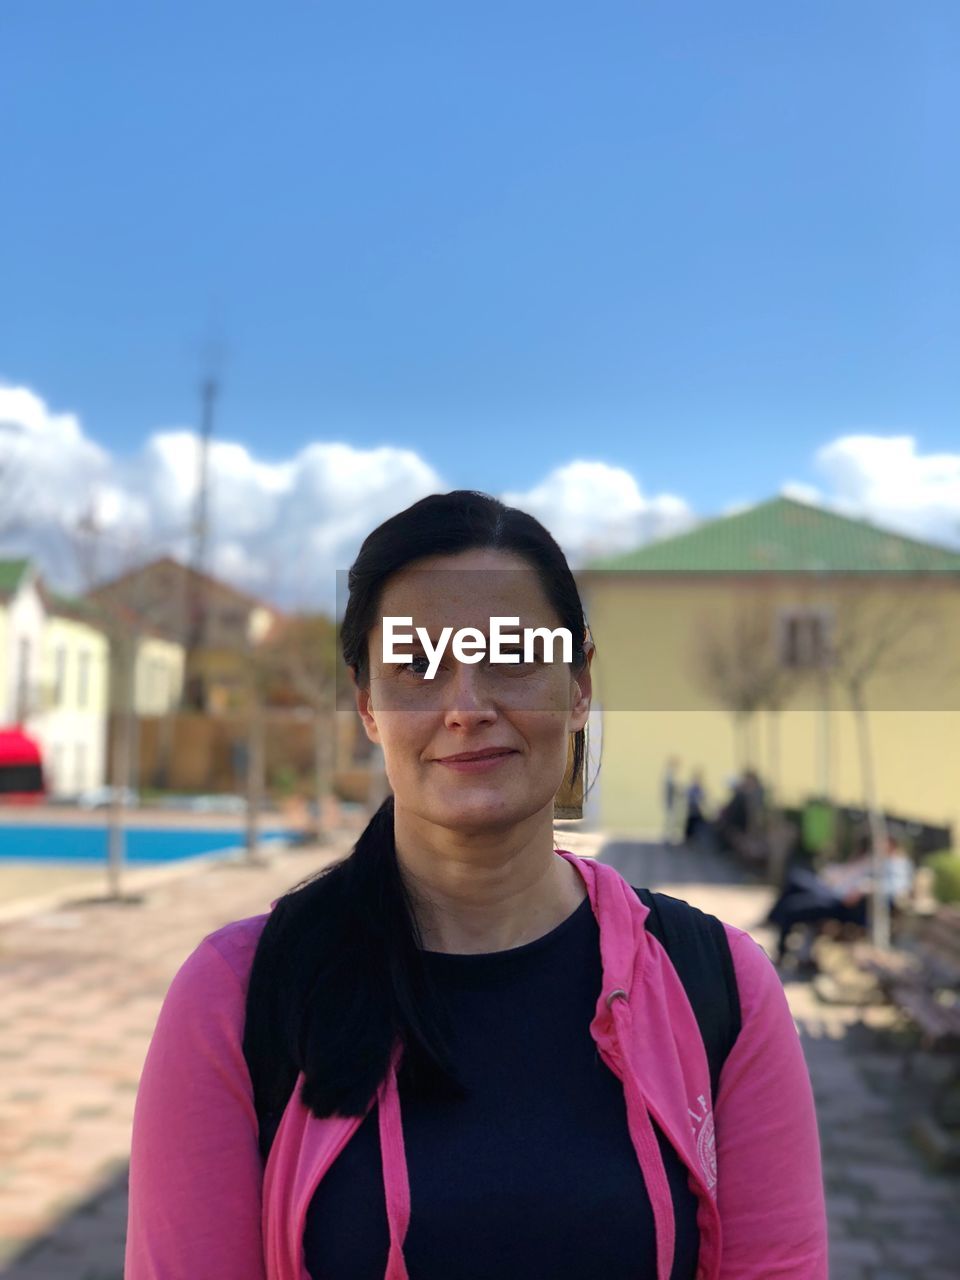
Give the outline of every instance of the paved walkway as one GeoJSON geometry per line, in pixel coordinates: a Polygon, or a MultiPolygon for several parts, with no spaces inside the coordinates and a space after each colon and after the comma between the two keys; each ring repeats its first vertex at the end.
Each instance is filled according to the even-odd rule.
{"type": "MultiPolygon", "coordinates": [[[[154,888],[141,905],[88,904],[0,927],[0,1275],[6,1280],[121,1280],[130,1127],[139,1072],[163,995],[180,963],[205,933],[232,919],[264,911],[278,894],[345,850],[286,852],[265,867],[218,866],[154,888]]],[[[790,985],[788,991],[803,1037],[820,1113],[832,1229],[833,1280],[944,1280],[957,1275],[960,1229],[956,1223],[960,1182],[929,1173],[907,1142],[895,1092],[891,1097],[889,1056],[854,1047],[855,1010],[817,1006],[808,986],[790,985]]],[[[648,884],[686,898],[745,928],[761,918],[769,895],[708,853],[619,842],[607,845],[602,854],[636,884],[648,884]]],[[[561,832],[558,843],[575,851],[595,853],[599,842],[561,832]]]]}

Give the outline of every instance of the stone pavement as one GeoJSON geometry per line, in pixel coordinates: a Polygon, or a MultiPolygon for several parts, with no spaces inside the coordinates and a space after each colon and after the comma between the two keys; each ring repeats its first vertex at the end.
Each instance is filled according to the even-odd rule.
{"type": "MultiPolygon", "coordinates": [[[[266,910],[273,898],[347,849],[344,843],[327,851],[287,851],[260,868],[220,865],[153,888],[140,905],[86,904],[0,927],[0,1275],[5,1280],[121,1280],[130,1128],[138,1076],[163,995],[180,963],[204,935],[227,921],[266,910]]],[[[855,1037],[856,1010],[818,1006],[808,986],[789,984],[787,991],[801,1030],[818,1104],[831,1223],[833,1280],[942,1280],[960,1275],[959,1181],[929,1173],[906,1140],[890,1058],[855,1037]]],[[[616,841],[601,853],[635,884],[647,884],[681,896],[745,928],[762,917],[770,894],[707,852],[616,841]]],[[[557,842],[577,852],[595,853],[601,841],[570,833],[563,823],[557,842]]]]}
{"type": "Polygon", "coordinates": [[[153,887],[141,904],[88,903],[0,927],[0,1274],[7,1280],[116,1280],[122,1270],[127,1165],[134,1101],[142,1064],[163,997],[179,965],[206,934],[230,920],[265,911],[273,899],[346,849],[345,845],[325,851],[290,850],[257,867],[223,863],[153,887]]]}

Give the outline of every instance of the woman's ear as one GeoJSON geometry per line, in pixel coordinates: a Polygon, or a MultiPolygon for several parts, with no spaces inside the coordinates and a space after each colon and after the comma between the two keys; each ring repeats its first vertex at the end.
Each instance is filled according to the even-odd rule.
{"type": "Polygon", "coordinates": [[[592,686],[591,665],[595,649],[593,641],[584,641],[585,665],[575,676],[573,689],[574,699],[571,709],[570,722],[570,730],[576,732],[584,727],[589,716],[592,697],[592,686]]]}
{"type": "Polygon", "coordinates": [[[380,744],[379,731],[371,704],[371,697],[369,689],[361,686],[357,683],[355,669],[351,667],[351,677],[355,687],[354,691],[356,707],[367,736],[372,742],[380,744]]]}

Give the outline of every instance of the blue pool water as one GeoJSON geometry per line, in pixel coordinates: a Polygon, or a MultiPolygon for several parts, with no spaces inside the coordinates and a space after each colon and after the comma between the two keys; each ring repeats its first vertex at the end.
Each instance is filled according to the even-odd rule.
{"type": "MultiPolygon", "coordinates": [[[[107,826],[0,825],[0,859],[27,859],[34,861],[96,862],[107,860],[107,826]]],[[[244,828],[233,829],[127,828],[125,832],[125,854],[127,862],[150,863],[169,862],[243,846],[245,838],[244,828]]],[[[281,828],[262,828],[260,834],[261,841],[283,839],[287,833],[281,828]]]]}

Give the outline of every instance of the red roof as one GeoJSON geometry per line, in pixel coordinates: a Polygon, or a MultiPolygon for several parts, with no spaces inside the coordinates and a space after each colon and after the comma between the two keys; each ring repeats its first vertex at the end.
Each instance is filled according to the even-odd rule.
{"type": "Polygon", "coordinates": [[[7,765],[40,765],[42,761],[39,744],[19,729],[0,729],[0,766],[7,765]]]}

